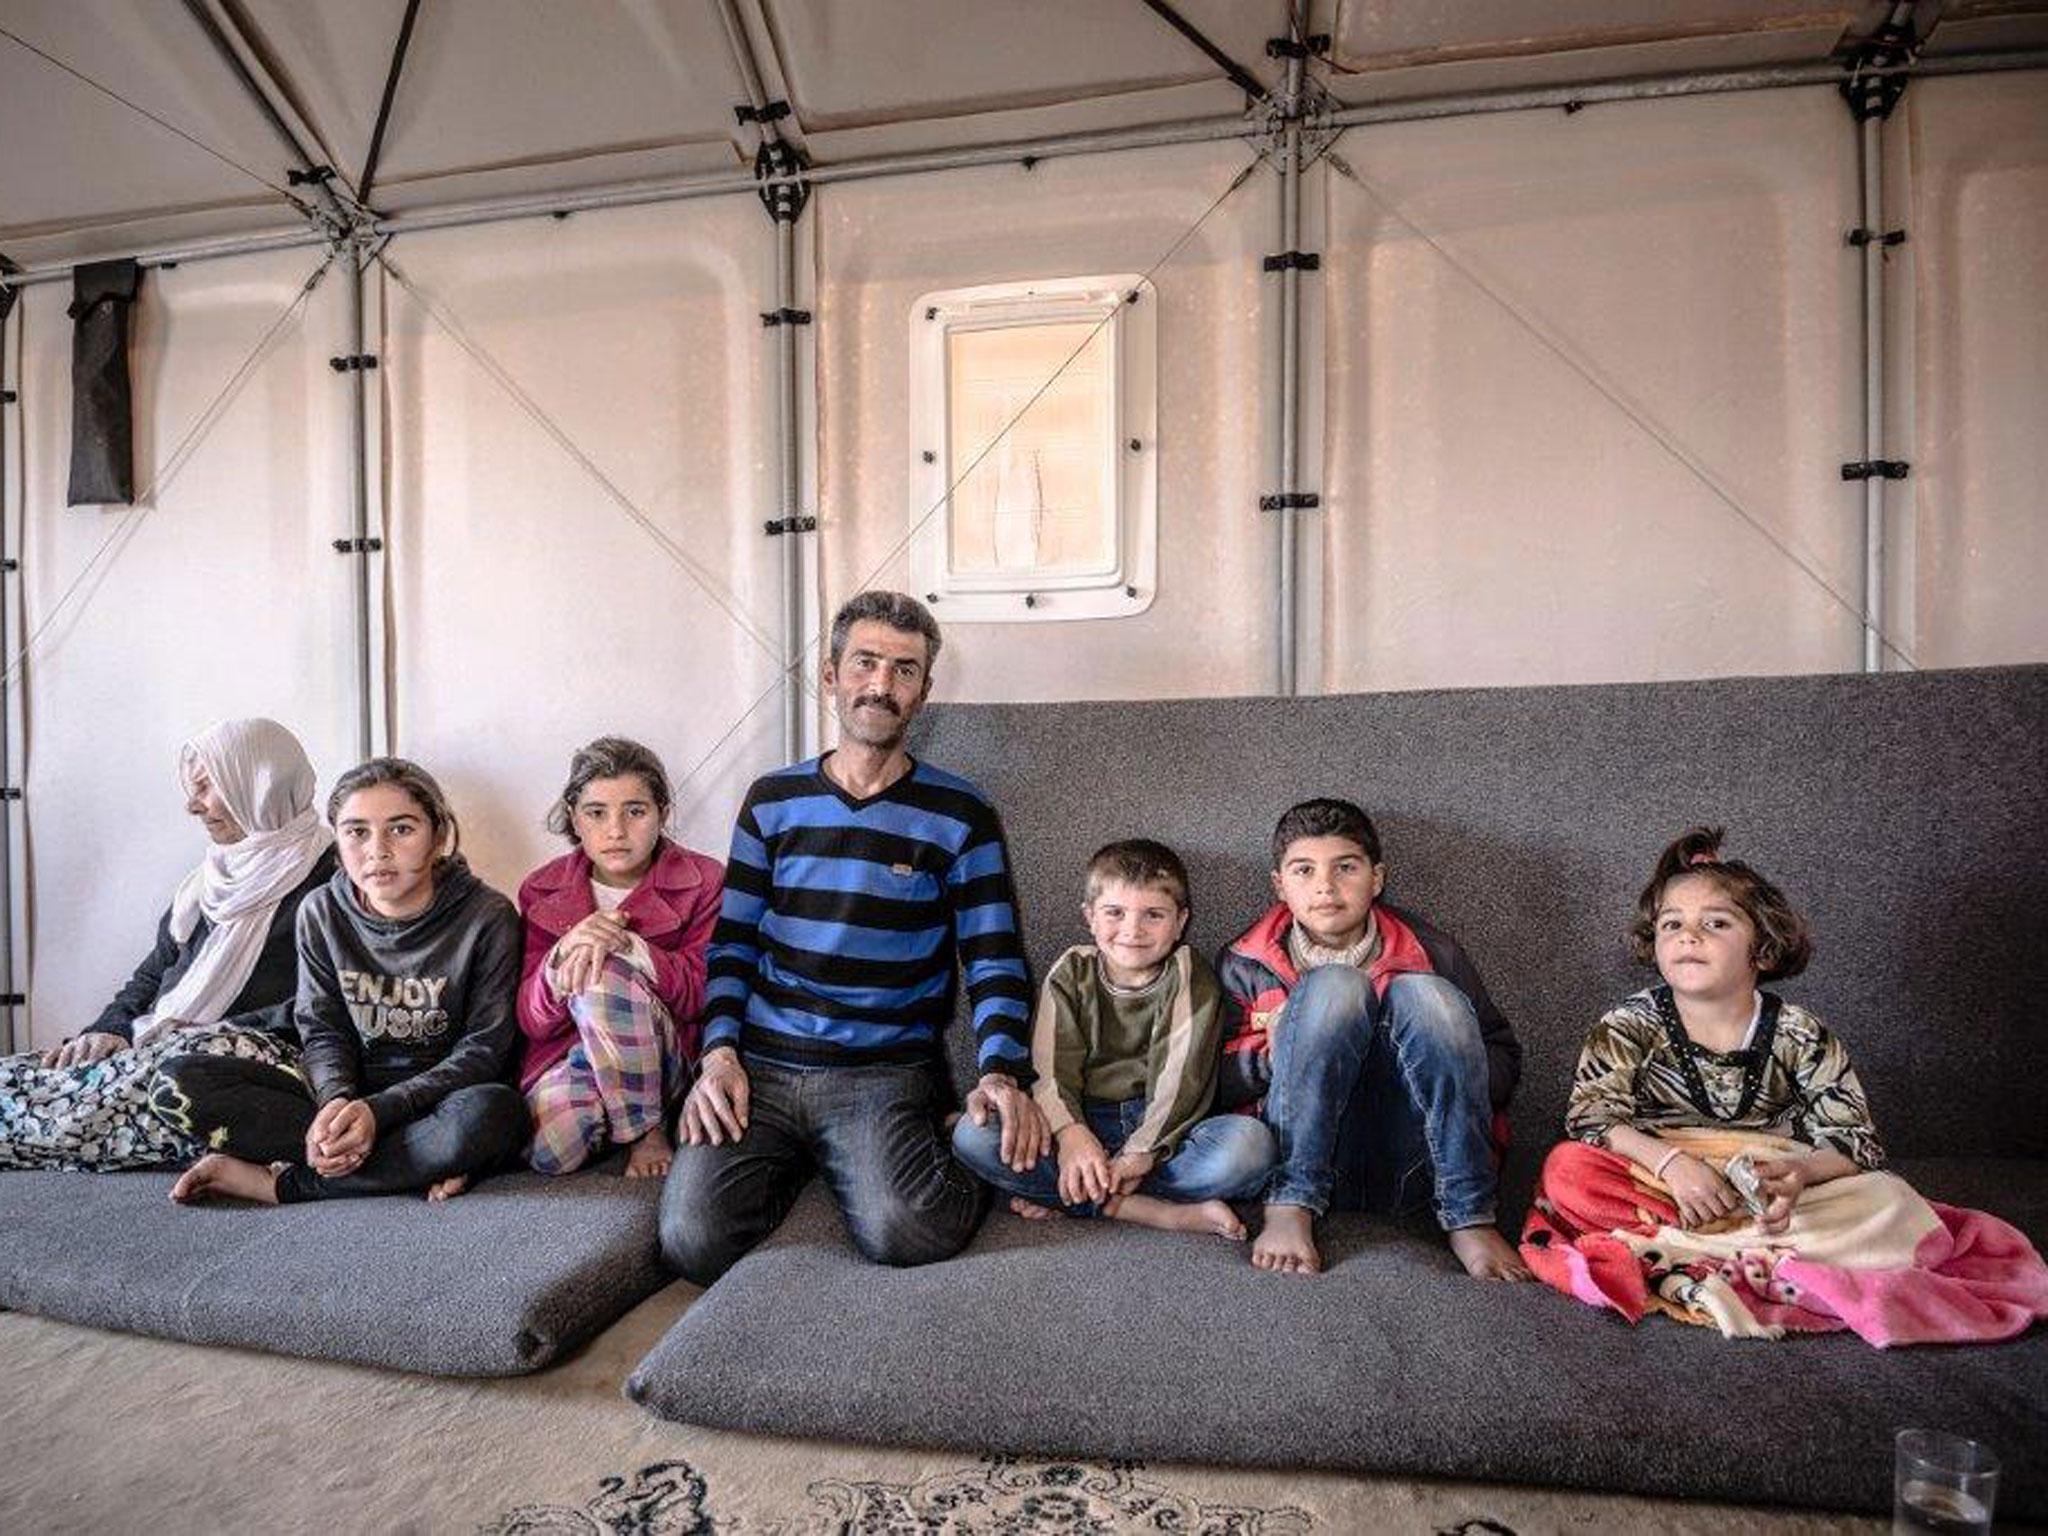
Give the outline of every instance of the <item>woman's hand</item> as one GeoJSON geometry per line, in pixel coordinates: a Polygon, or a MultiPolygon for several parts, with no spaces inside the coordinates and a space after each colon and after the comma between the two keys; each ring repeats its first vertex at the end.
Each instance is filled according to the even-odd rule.
{"type": "Polygon", "coordinates": [[[41,1059],[41,1066],[61,1068],[90,1065],[128,1046],[129,1041],[118,1035],[106,1032],[89,1031],[43,1053],[41,1059]]]}
{"type": "Polygon", "coordinates": [[[1679,1153],[1666,1167],[1661,1177],[1678,1206],[1681,1226],[1689,1230],[1699,1228],[1730,1214],[1744,1205],[1740,1195],[1717,1169],[1689,1153],[1679,1153]]]}
{"type": "Polygon", "coordinates": [[[1764,1233],[1777,1234],[1787,1230],[1792,1212],[1801,1193],[1815,1181],[1807,1159],[1801,1157],[1757,1158],[1754,1165],[1760,1181],[1761,1192],[1767,1201],[1766,1209],[1758,1218],[1758,1225],[1764,1233]]]}
{"type": "Polygon", "coordinates": [[[1070,1206],[1106,1200],[1112,1192],[1111,1165],[1101,1141],[1088,1126],[1077,1122],[1063,1128],[1056,1138],[1058,1165],[1058,1187],[1061,1200],[1070,1206]]]}

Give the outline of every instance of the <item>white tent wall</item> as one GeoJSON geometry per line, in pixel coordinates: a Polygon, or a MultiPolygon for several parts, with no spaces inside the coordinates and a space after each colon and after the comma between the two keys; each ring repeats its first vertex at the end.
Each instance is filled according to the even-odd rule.
{"type": "Polygon", "coordinates": [[[71,592],[130,509],[65,506],[71,427],[69,284],[26,289],[17,314],[24,351],[20,416],[27,491],[22,501],[23,625],[43,630],[20,677],[25,703],[25,855],[32,894],[16,949],[29,960],[30,1039],[47,1046],[87,1025],[148,946],[173,887],[204,850],[203,831],[186,816],[174,769],[178,744],[212,719],[270,714],[299,732],[324,782],[355,756],[350,563],[331,549],[348,524],[346,395],[327,363],[342,329],[343,278],[333,270],[283,327],[209,427],[201,420],[297,297],[322,254],[295,252],[148,272],[133,319],[136,520],[71,592]]]}
{"type": "Polygon", "coordinates": [[[1912,459],[1911,478],[1893,493],[1910,509],[1913,556],[1897,565],[1912,581],[1917,662],[1928,667],[2039,661],[2048,656],[2048,607],[2041,595],[2048,568],[2048,518],[2042,491],[2048,481],[2048,180],[2048,72],[1991,78],[1928,80],[1909,88],[1892,130],[1903,142],[1912,196],[1895,217],[1910,234],[1902,253],[1913,276],[1916,381],[1912,439],[1898,442],[1894,456],[1912,459]]]}
{"type": "MultiPolygon", "coordinates": [[[[1246,167],[1251,152],[1236,142],[1073,158],[821,188],[809,216],[818,219],[820,470],[827,608],[863,585],[904,586],[909,580],[909,329],[913,300],[931,290],[1030,279],[1152,269],[1246,167]]],[[[934,690],[939,698],[1002,700],[1250,694],[1272,687],[1272,533],[1256,506],[1269,472],[1271,289],[1259,259],[1276,248],[1275,175],[1260,167],[1152,277],[1159,303],[1159,590],[1147,612],[1113,620],[1020,624],[950,623],[934,690]]]]}
{"type": "Polygon", "coordinates": [[[1327,675],[1331,688],[1360,689],[1625,680],[1852,669],[1860,663],[1861,491],[1838,477],[1862,440],[1859,256],[1843,242],[1857,215],[1853,127],[1837,93],[1823,88],[1407,124],[1347,135],[1337,149],[1361,180],[1327,176],[1330,428],[1326,435],[1327,675]],[[1845,605],[1771,542],[1793,549],[1845,605]]]}
{"type": "Polygon", "coordinates": [[[388,257],[412,287],[384,278],[390,326],[385,346],[393,419],[390,532],[396,745],[439,775],[463,822],[465,846],[482,875],[509,892],[528,869],[562,848],[541,826],[574,747],[606,731],[631,735],[658,750],[679,782],[675,828],[685,842],[723,857],[733,811],[750,777],[781,757],[779,553],[762,524],[775,515],[773,347],[759,317],[774,295],[773,227],[755,198],[722,199],[440,233],[395,242],[388,257]],[[678,552],[718,591],[716,598],[683,567],[678,552]]]}

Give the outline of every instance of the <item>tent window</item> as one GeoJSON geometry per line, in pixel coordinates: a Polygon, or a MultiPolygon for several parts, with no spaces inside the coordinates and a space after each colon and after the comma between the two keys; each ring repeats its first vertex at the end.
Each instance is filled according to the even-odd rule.
{"type": "Polygon", "coordinates": [[[1143,611],[1151,602],[1156,570],[1156,294],[1135,275],[1106,276],[951,290],[919,297],[911,311],[912,556],[917,590],[940,601],[942,618],[1031,622],[1110,617],[1143,611]]]}

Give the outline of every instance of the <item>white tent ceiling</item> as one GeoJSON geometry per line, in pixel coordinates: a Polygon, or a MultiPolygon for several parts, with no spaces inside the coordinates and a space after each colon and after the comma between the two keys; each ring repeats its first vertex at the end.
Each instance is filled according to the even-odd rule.
{"type": "MultiPolygon", "coordinates": [[[[351,189],[359,185],[407,0],[0,0],[0,253],[30,268],[304,225],[280,193],[293,157],[205,33],[201,14],[232,38],[294,134],[351,189]]],[[[745,95],[717,0],[423,0],[396,91],[370,201],[388,213],[748,167],[757,135],[733,116],[745,95]]],[[[737,8],[770,97],[791,103],[783,128],[817,162],[1233,115],[1245,97],[1198,48],[1140,0],[741,0],[737,8]]],[[[1339,104],[1700,69],[1825,60],[1849,28],[1868,28],[1882,4],[1771,0],[1565,0],[1536,9],[1515,0],[1319,0],[1310,25],[1333,39],[1313,73],[1339,104]]],[[[1921,0],[1915,19],[1941,12],[1930,53],[2038,45],[2048,38],[2048,4],[2037,0],[1921,0]]],[[[1285,0],[1179,0],[1174,9],[1233,60],[1265,82],[1282,72],[1264,44],[1287,29],[1285,0]]]]}

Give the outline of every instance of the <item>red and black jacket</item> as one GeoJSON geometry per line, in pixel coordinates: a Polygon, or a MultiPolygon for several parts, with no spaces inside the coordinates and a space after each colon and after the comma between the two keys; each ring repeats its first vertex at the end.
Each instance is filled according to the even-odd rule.
{"type": "MultiPolygon", "coordinates": [[[[1300,978],[1286,949],[1292,915],[1285,904],[1276,904],[1220,954],[1216,968],[1225,993],[1225,1036],[1216,1100],[1219,1110],[1254,1110],[1271,1077],[1266,1052],[1268,1025],[1300,978]]],[[[1519,1077],[1522,1050],[1509,1021],[1490,997],[1475,967],[1452,938],[1417,916],[1380,901],[1372,908],[1381,937],[1380,951],[1366,969],[1376,993],[1382,995],[1392,977],[1408,972],[1441,976],[1466,995],[1477,1014],[1488,1062],[1490,1102],[1495,1112],[1494,1139],[1506,1145],[1505,1110],[1519,1077]]]]}

